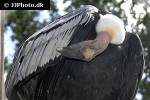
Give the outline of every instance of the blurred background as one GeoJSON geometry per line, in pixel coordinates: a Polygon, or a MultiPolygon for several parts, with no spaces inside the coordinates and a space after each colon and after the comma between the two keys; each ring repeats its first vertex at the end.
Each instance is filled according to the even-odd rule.
{"type": "Polygon", "coordinates": [[[84,5],[93,5],[99,9],[107,10],[107,11],[111,12],[115,15],[116,15],[120,18],[121,18],[125,25],[126,31],[129,32],[134,33],[138,33],[140,37],[144,47],[145,61],[144,72],[136,98],[136,100],[150,100],[150,0],[70,0],[51,0],[50,3],[50,11],[46,10],[40,11],[30,10],[26,10],[16,11],[18,10],[10,11],[6,11],[6,15],[8,15],[5,22],[4,42],[5,56],[5,74],[4,76],[6,77],[8,71],[11,67],[13,60],[14,55],[19,46],[30,36],[35,32],[41,28],[47,25],[51,22],[63,15],[84,5]]]}

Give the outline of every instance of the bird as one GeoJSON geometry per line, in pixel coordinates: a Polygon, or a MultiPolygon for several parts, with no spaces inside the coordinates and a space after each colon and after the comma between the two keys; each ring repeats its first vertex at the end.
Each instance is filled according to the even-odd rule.
{"type": "Polygon", "coordinates": [[[143,72],[144,60],[144,56],[142,43],[137,33],[127,33],[123,22],[121,19],[109,12],[97,9],[97,8],[91,5],[85,5],[59,18],[36,32],[27,39],[20,47],[17,51],[14,57],[12,69],[9,72],[5,84],[5,89],[8,100],[134,100],[142,77],[143,72]]]}

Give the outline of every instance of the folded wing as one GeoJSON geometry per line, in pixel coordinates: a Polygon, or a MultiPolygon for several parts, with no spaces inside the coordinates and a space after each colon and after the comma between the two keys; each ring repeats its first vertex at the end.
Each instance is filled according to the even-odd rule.
{"type": "MultiPolygon", "coordinates": [[[[21,81],[30,76],[32,76],[33,73],[37,73],[36,74],[42,70],[37,71],[38,68],[43,69],[41,68],[45,68],[45,65],[49,63],[49,64],[53,65],[53,62],[61,57],[61,55],[58,51],[57,53],[57,48],[64,47],[70,44],[74,36],[78,33],[80,27],[85,28],[87,28],[87,33],[91,29],[94,22],[94,13],[99,11],[98,10],[98,9],[92,6],[87,6],[80,8],[62,17],[50,24],[38,31],[28,38],[19,49],[16,54],[14,58],[13,66],[11,70],[8,75],[6,82],[6,90],[7,96],[11,95],[12,90],[15,85],[20,81],[21,81]]],[[[87,34],[84,34],[80,33],[83,35],[83,38],[78,40],[75,41],[78,42],[82,41],[87,34]]]]}

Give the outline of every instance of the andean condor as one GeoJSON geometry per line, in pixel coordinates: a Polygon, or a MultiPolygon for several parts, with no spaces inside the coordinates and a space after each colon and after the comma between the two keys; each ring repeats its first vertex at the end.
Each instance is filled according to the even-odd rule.
{"type": "Polygon", "coordinates": [[[99,11],[95,6],[87,5],[76,10],[63,16],[58,19],[35,33],[26,40],[19,49],[15,55],[12,69],[10,71],[7,77],[6,83],[6,94],[9,100],[133,100],[137,91],[138,86],[142,76],[144,62],[143,55],[143,50],[141,42],[137,34],[126,34],[123,23],[119,18],[112,14],[103,11],[99,11]]]}

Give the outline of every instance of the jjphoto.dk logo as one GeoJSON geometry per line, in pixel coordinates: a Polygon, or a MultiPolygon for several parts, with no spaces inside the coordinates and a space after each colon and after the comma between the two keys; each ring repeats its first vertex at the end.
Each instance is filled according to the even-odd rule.
{"type": "Polygon", "coordinates": [[[41,0],[12,0],[14,1],[8,0],[1,0],[0,9],[1,10],[50,10],[50,0],[43,0],[45,1],[41,0]]]}
{"type": "Polygon", "coordinates": [[[27,3],[25,4],[21,2],[19,3],[4,3],[4,7],[6,8],[11,7],[11,8],[22,7],[44,7],[44,4],[40,2],[39,2],[36,4],[27,3]]]}

